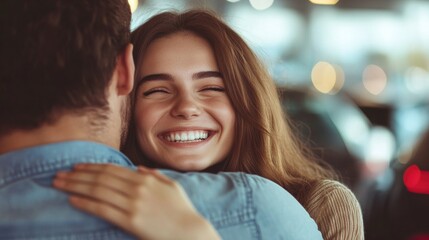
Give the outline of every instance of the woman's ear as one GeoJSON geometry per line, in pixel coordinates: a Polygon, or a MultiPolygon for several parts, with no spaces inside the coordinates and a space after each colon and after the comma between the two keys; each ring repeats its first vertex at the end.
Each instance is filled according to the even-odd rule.
{"type": "Polygon", "coordinates": [[[128,44],[124,50],[117,58],[117,63],[116,68],[118,80],[117,79],[117,84],[116,86],[118,95],[127,95],[132,91],[134,83],[134,76],[135,68],[132,51],[133,51],[133,46],[132,44],[128,44]]]}

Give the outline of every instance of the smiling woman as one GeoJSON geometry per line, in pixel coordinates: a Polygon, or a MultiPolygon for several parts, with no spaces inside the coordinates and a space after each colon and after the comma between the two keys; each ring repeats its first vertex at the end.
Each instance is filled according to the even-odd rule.
{"type": "Polygon", "coordinates": [[[206,169],[225,159],[232,147],[234,134],[235,114],[226,92],[222,76],[219,71],[213,51],[209,43],[202,38],[188,31],[182,31],[152,41],[142,59],[142,64],[137,67],[137,74],[142,76],[137,84],[134,110],[138,144],[144,154],[145,158],[156,166],[171,168],[184,171],[198,171],[206,169]]]}

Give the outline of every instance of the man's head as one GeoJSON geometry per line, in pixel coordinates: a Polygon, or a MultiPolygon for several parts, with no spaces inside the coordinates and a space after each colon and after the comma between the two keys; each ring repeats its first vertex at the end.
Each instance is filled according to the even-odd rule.
{"type": "Polygon", "coordinates": [[[110,87],[115,77],[118,85],[125,84],[121,79],[130,72],[131,66],[122,66],[123,63],[130,65],[126,55],[132,49],[129,45],[130,25],[131,15],[128,2],[124,0],[2,0],[0,4],[0,22],[1,26],[0,41],[0,136],[7,134],[12,131],[19,130],[27,131],[36,129],[43,125],[55,123],[57,119],[65,114],[86,115],[91,116],[89,123],[96,126],[105,124],[110,118],[109,114],[118,108],[112,108],[109,102],[111,91],[126,95],[123,90],[110,87]]]}
{"type": "Polygon", "coordinates": [[[0,133],[15,129],[34,129],[46,123],[53,122],[58,114],[65,112],[75,112],[81,114],[87,111],[97,112],[100,117],[107,108],[108,87],[117,62],[117,58],[126,48],[129,42],[129,27],[131,14],[126,0],[45,0],[41,1],[31,0],[2,0],[1,7],[1,39],[0,104],[0,133]]]}

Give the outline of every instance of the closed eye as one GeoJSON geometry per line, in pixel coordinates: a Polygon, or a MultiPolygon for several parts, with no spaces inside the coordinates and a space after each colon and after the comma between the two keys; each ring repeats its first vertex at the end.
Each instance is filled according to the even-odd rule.
{"type": "Polygon", "coordinates": [[[202,91],[211,91],[224,92],[225,90],[225,88],[220,86],[208,86],[210,87],[206,87],[201,90],[202,91]]]}
{"type": "Polygon", "coordinates": [[[143,91],[143,96],[149,96],[153,94],[160,93],[168,93],[170,92],[166,89],[162,88],[156,88],[148,90],[144,92],[143,91]]]}

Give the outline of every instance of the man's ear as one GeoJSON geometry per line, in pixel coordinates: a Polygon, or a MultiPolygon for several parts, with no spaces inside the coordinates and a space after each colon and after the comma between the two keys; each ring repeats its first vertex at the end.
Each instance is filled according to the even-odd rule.
{"type": "Polygon", "coordinates": [[[127,95],[132,91],[134,83],[134,75],[135,67],[132,53],[133,49],[133,45],[132,44],[128,44],[124,50],[117,58],[117,66],[116,64],[117,77],[118,77],[116,86],[118,95],[127,95]]]}

